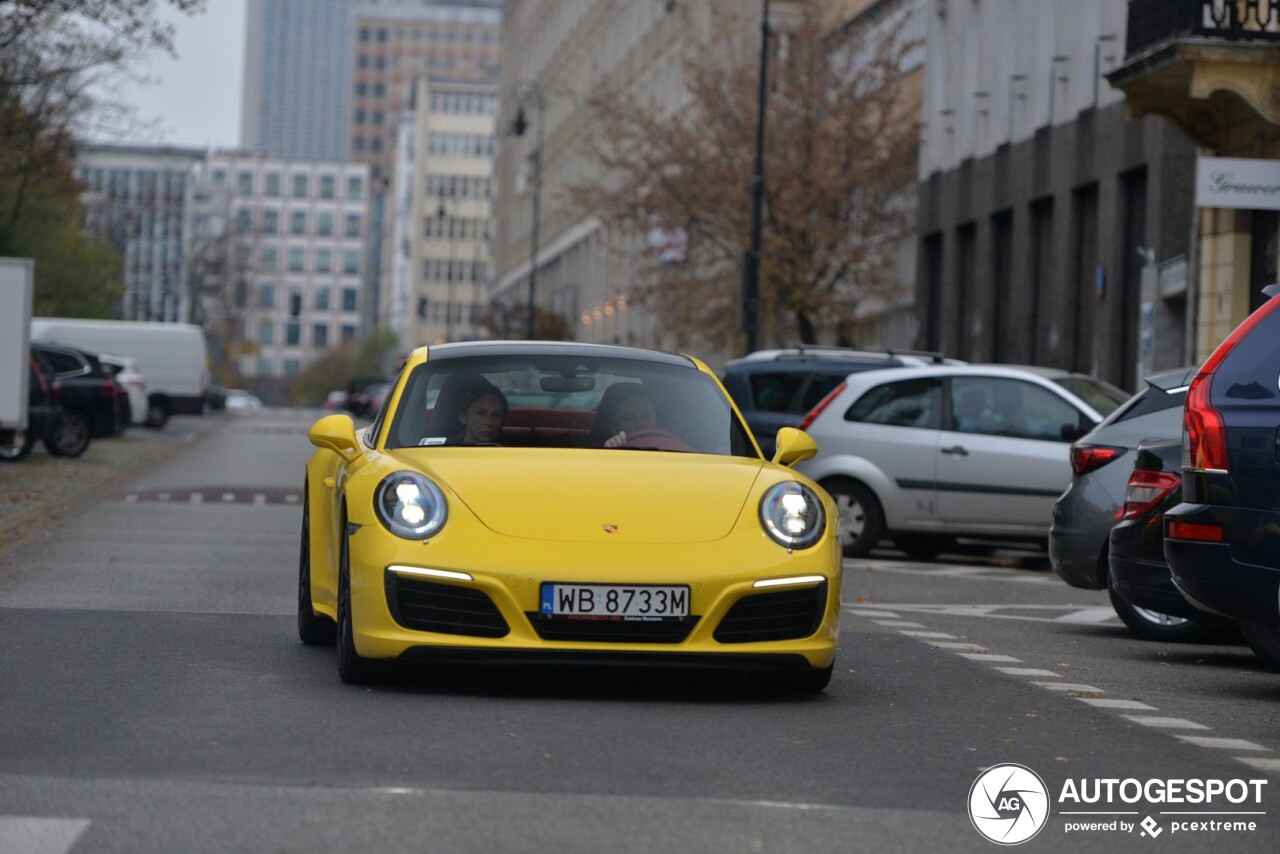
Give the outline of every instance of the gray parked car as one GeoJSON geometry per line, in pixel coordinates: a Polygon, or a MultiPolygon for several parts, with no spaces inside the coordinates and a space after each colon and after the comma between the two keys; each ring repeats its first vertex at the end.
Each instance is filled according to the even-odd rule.
{"type": "Polygon", "coordinates": [[[820,447],[816,456],[796,468],[820,483],[833,496],[839,510],[841,542],[846,556],[864,555],[886,536],[913,558],[931,558],[951,545],[957,537],[987,540],[1013,540],[1045,545],[1053,503],[1070,481],[1069,446],[1128,397],[1126,393],[1091,376],[1052,368],[1002,365],[928,365],[852,374],[801,422],[820,447]]]}
{"type": "Polygon", "coordinates": [[[1118,522],[1138,445],[1141,441],[1181,437],[1184,402],[1187,386],[1198,368],[1192,366],[1158,373],[1146,378],[1146,386],[1115,411],[1094,430],[1074,443],[1071,449],[1073,477],[1069,487],[1055,503],[1049,537],[1049,550],[1052,568],[1067,584],[1084,589],[1107,589],[1119,617],[1138,637],[1167,640],[1189,639],[1203,634],[1203,629],[1182,618],[1132,606],[1111,587],[1108,563],[1108,546],[1111,529],[1118,522]]]}

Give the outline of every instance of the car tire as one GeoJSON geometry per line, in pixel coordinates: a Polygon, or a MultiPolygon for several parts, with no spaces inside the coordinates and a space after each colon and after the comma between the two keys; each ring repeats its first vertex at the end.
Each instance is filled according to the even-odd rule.
{"type": "Polygon", "coordinates": [[[884,519],[880,505],[873,492],[860,482],[842,478],[825,481],[822,485],[835,501],[839,515],[841,548],[846,557],[864,556],[876,546],[884,533],[884,519]]]}
{"type": "Polygon", "coordinates": [[[83,454],[89,446],[91,437],[91,423],[87,414],[78,410],[64,410],[56,419],[46,434],[44,441],[46,448],[51,455],[71,457],[77,457],[83,454]]]}
{"type": "Polygon", "coordinates": [[[359,655],[354,644],[351,608],[349,547],[349,538],[346,532],[346,518],[344,513],[342,518],[337,611],[337,659],[338,673],[341,681],[348,684],[365,685],[376,681],[377,674],[374,662],[359,655]]]}
{"type": "Polygon", "coordinates": [[[332,646],[336,639],[336,624],[326,616],[316,614],[312,604],[310,579],[311,571],[310,548],[309,503],[304,499],[299,565],[298,600],[298,631],[301,643],[312,646],[332,646]]]}
{"type": "Polygon", "coordinates": [[[153,429],[159,429],[164,427],[168,420],[170,415],[168,402],[162,399],[152,399],[148,401],[148,409],[145,422],[146,426],[153,429]]]}
{"type": "Polygon", "coordinates": [[[1280,627],[1273,625],[1241,621],[1240,628],[1246,642],[1257,657],[1269,668],[1273,670],[1280,670],[1280,627]]]}
{"type": "Polygon", "coordinates": [[[23,439],[17,446],[10,448],[0,448],[0,462],[16,461],[21,459],[29,454],[34,445],[35,437],[33,430],[28,429],[23,432],[23,439]]]}
{"type": "Polygon", "coordinates": [[[936,559],[940,554],[953,546],[955,542],[954,537],[927,534],[894,538],[894,546],[902,551],[910,558],[914,560],[925,561],[936,559]]]}
{"type": "Polygon", "coordinates": [[[815,669],[792,669],[776,671],[770,674],[766,684],[771,690],[789,693],[804,694],[821,693],[826,689],[833,675],[834,663],[825,668],[815,669]]]}
{"type": "Polygon", "coordinates": [[[1195,643],[1212,639],[1221,629],[1210,621],[1192,620],[1164,614],[1132,605],[1109,585],[1108,590],[1112,605],[1120,619],[1133,634],[1141,639],[1164,642],[1195,643]]]}

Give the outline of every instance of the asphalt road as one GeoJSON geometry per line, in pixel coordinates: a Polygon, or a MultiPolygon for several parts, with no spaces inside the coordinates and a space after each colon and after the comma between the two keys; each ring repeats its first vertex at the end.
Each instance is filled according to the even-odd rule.
{"type": "Polygon", "coordinates": [[[993,848],[969,820],[968,799],[980,771],[1005,762],[1037,771],[1049,791],[1049,814],[1027,851],[1276,850],[1280,845],[1280,675],[1260,671],[1244,646],[1164,646],[1131,639],[1100,594],[1068,589],[1047,572],[1043,558],[946,556],[935,563],[911,563],[892,555],[847,562],[840,655],[831,688],[819,697],[778,697],[736,679],[644,670],[562,669],[404,672],[387,685],[358,689],[338,682],[333,653],[297,643],[294,612],[299,502],[310,414],[270,410],[241,417],[228,414],[174,453],[157,451],[148,469],[125,468],[41,529],[0,543],[0,852],[509,852],[985,851],[993,848]],[[1063,787],[1105,780],[1263,780],[1262,797],[1243,803],[1063,802],[1063,787]],[[1178,830],[1174,821],[1254,821],[1253,831],[1178,830]],[[1139,822],[1148,816],[1156,834],[1105,828],[1067,832],[1075,822],[1139,822]]]}

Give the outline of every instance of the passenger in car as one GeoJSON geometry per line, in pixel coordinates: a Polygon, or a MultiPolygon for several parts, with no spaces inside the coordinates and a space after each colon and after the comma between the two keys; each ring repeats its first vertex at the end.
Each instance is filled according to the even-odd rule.
{"type": "Polygon", "coordinates": [[[423,441],[434,444],[496,443],[509,408],[507,400],[502,391],[481,375],[472,373],[450,375],[444,384],[429,417],[428,434],[439,439],[423,441]]]}

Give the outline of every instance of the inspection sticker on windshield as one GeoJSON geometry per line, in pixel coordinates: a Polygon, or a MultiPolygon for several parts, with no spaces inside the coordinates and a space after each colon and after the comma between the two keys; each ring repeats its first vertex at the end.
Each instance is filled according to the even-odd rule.
{"type": "Polygon", "coordinates": [[[687,585],[662,586],[608,585],[592,585],[553,583],[542,583],[541,588],[540,613],[552,617],[587,619],[618,619],[638,621],[688,617],[690,590],[687,585]]]}

